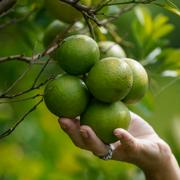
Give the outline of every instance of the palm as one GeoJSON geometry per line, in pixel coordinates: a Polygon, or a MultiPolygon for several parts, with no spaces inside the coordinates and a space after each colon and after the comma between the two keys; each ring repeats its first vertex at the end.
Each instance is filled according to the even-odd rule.
{"type": "MultiPolygon", "coordinates": [[[[112,144],[114,146],[113,159],[116,160],[120,160],[134,163],[139,165],[139,160],[149,159],[149,162],[158,156],[162,144],[166,144],[158,136],[150,125],[137,115],[131,112],[131,119],[128,131],[121,129],[116,129],[119,131],[116,135],[118,138],[120,140],[112,144]]],[[[75,120],[63,118],[59,121],[61,126],[64,130],[70,137],[75,145],[83,149],[91,151],[96,155],[101,156],[107,153],[107,146],[98,138],[93,130],[88,126],[80,126],[79,120],[73,119],[75,120]]]]}
{"type": "Polygon", "coordinates": [[[137,160],[142,159],[143,159],[143,156],[152,160],[158,156],[161,150],[160,148],[161,144],[166,144],[159,137],[151,126],[145,121],[140,117],[133,113],[131,113],[132,118],[128,129],[129,134],[133,136],[128,139],[128,137],[125,137],[124,141],[133,141],[131,142],[123,142],[123,144],[120,142],[121,140],[114,143],[113,144],[115,148],[114,152],[113,159],[117,160],[121,160],[131,162],[138,164],[137,160]],[[139,154],[140,154],[141,158],[138,158],[139,154]]]}
{"type": "MultiPolygon", "coordinates": [[[[128,130],[129,131],[119,128],[114,131],[114,134],[119,140],[113,143],[114,149],[112,159],[124,161],[132,163],[140,167],[145,172],[147,179],[156,179],[153,177],[157,175],[158,179],[179,179],[179,167],[175,159],[172,155],[170,148],[167,143],[164,142],[155,132],[151,126],[140,117],[133,113],[131,113],[131,119],[128,130]],[[171,163],[170,167],[174,166],[174,169],[169,169],[165,175],[165,173],[169,165],[171,163]],[[166,169],[159,173],[160,177],[157,173],[159,168],[166,169]]],[[[80,126],[79,120],[73,119],[62,118],[59,122],[61,126],[64,130],[70,137],[75,145],[79,147],[90,151],[99,156],[103,156],[107,154],[107,146],[98,138],[93,130],[88,126],[80,126]]]]}
{"type": "Polygon", "coordinates": [[[148,139],[150,138],[151,140],[158,137],[157,135],[151,126],[141,118],[135,114],[133,113],[131,113],[132,118],[130,122],[129,129],[128,127],[128,132],[133,136],[138,139],[148,139]]]}

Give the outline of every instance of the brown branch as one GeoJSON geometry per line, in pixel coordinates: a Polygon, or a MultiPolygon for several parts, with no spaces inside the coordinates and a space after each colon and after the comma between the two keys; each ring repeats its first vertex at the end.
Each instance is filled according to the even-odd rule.
{"type": "MultiPolygon", "coordinates": [[[[51,50],[55,51],[59,46],[60,44],[63,40],[67,32],[71,29],[74,24],[73,22],[72,24],[67,27],[61,36],[56,37],[55,40],[54,39],[51,45],[50,43],[50,47],[43,52],[42,53],[40,56],[41,57],[43,57],[52,53],[50,50],[51,50]],[[54,42],[55,44],[57,46],[54,46],[54,42]],[[54,49],[51,49],[52,48],[54,49]]],[[[32,86],[32,87],[36,87],[35,86],[41,75],[49,63],[50,61],[50,57],[43,66],[36,77],[32,86]]]]}
{"type": "MultiPolygon", "coordinates": [[[[96,16],[100,10],[107,6],[119,5],[130,4],[149,4],[154,1],[157,1],[155,0],[138,0],[140,1],[133,0],[126,2],[128,1],[123,2],[119,2],[111,3],[112,0],[101,1],[95,8],[86,6],[80,3],[76,0],[58,0],[65,3],[66,3],[70,5],[80,12],[84,17],[89,28],[90,32],[91,32],[89,24],[87,20],[90,19],[94,22],[99,26],[103,26],[102,20],[101,22],[96,16]]],[[[117,19],[117,16],[116,17],[117,19]]]]}
{"type": "Polygon", "coordinates": [[[39,54],[32,57],[30,57],[22,55],[13,55],[5,57],[0,57],[0,63],[4,63],[4,62],[16,60],[24,62],[30,64],[35,63],[35,60],[37,60],[39,56],[39,55],[39,54]]]}
{"type": "Polygon", "coordinates": [[[154,1],[157,1],[155,0],[141,0],[139,1],[133,0],[130,1],[122,2],[108,3],[104,6],[110,6],[119,5],[132,4],[148,4],[154,1]]]}
{"type": "MultiPolygon", "coordinates": [[[[38,89],[42,86],[43,86],[49,81],[55,77],[51,77],[46,80],[38,85],[36,85],[41,75],[49,63],[50,62],[50,58],[49,58],[42,67],[41,69],[35,78],[31,87],[23,91],[13,95],[8,95],[5,93],[1,94],[0,97],[1,98],[13,99],[14,98],[28,93],[34,90],[38,89]]],[[[70,25],[69,25],[62,35],[58,37],[50,44],[50,46],[41,53],[34,56],[30,58],[30,59],[26,57],[26,58],[23,57],[23,61],[24,59],[27,61],[34,62],[39,59],[45,56],[49,55],[57,49],[64,38],[66,33],[71,29],[74,24],[74,23],[70,25]]],[[[5,58],[1,60],[5,60],[4,61],[8,59],[8,57],[5,58]]],[[[16,55],[15,58],[17,57],[16,55]]],[[[11,61],[11,58],[10,59],[11,61]]]]}
{"type": "Polygon", "coordinates": [[[55,78],[53,77],[51,77],[49,78],[43,82],[36,86],[33,86],[23,91],[13,95],[9,95],[5,94],[0,95],[0,100],[1,98],[6,99],[12,99],[20,96],[28,93],[32,91],[36,90],[40,88],[46,84],[51,80],[55,78]]]}
{"type": "Polygon", "coordinates": [[[12,8],[13,7],[17,0],[1,0],[0,3],[0,15],[6,12],[12,8]]]}
{"type": "Polygon", "coordinates": [[[91,35],[92,38],[95,39],[95,34],[91,23],[89,19],[86,15],[83,14],[85,21],[89,29],[89,31],[91,35]]]}
{"type": "Polygon", "coordinates": [[[12,133],[20,123],[24,121],[27,116],[32,112],[36,110],[36,109],[43,100],[43,98],[39,101],[37,102],[39,103],[37,103],[30,109],[16,122],[15,123],[13,126],[1,134],[0,135],[0,139],[4,138],[12,133]]]}
{"type": "MultiPolygon", "coordinates": [[[[37,54],[31,57],[29,56],[25,56],[21,54],[16,54],[18,55],[13,55],[2,57],[0,57],[0,64],[3,63],[10,61],[19,61],[29,64],[31,64],[42,65],[46,63],[44,62],[40,60],[39,61],[40,55],[41,54],[37,54]]],[[[47,55],[53,52],[55,49],[51,48],[50,51],[49,49],[47,55]]],[[[52,63],[54,63],[54,61],[49,62],[52,63]]]]}
{"type": "Polygon", "coordinates": [[[19,76],[15,82],[13,82],[11,86],[3,93],[4,95],[10,92],[13,88],[14,86],[15,88],[15,86],[19,81],[23,79],[23,78],[29,71],[31,69],[31,65],[29,65],[29,67],[19,76]]]}
{"type": "Polygon", "coordinates": [[[36,61],[38,60],[45,56],[49,55],[55,51],[58,47],[63,38],[67,32],[71,29],[74,24],[74,23],[70,25],[69,25],[62,35],[57,37],[56,38],[49,46],[47,49],[46,49],[41,53],[35,55],[31,57],[22,55],[21,54],[17,55],[13,55],[4,57],[0,57],[0,63],[4,63],[4,62],[16,60],[24,62],[28,64],[46,64],[46,62],[36,61]]]}
{"type": "Polygon", "coordinates": [[[95,7],[94,12],[96,13],[103,9],[108,3],[112,1],[113,0],[106,0],[104,1],[103,1],[96,6],[98,7],[95,7]]]}
{"type": "Polygon", "coordinates": [[[96,18],[96,14],[94,13],[94,9],[79,3],[80,2],[76,2],[76,0],[58,0],[65,3],[66,3],[70,5],[76,9],[82,14],[85,16],[86,16],[93,21],[99,26],[101,26],[101,25],[100,21],[96,18]]]}
{"type": "Polygon", "coordinates": [[[1,14],[0,13],[0,18],[4,17],[8,15],[15,10],[12,8],[10,9],[5,12],[1,14]]]}
{"type": "Polygon", "coordinates": [[[32,15],[33,11],[34,13],[35,8],[32,10],[24,16],[19,18],[14,18],[9,20],[3,24],[0,25],[0,29],[2,29],[9,25],[14,24],[21,22],[25,20],[31,15],[32,15]]]}
{"type": "Polygon", "coordinates": [[[43,94],[36,94],[36,95],[29,97],[15,100],[7,101],[0,101],[0,104],[9,103],[14,103],[21,102],[25,101],[32,100],[38,97],[43,96],[43,94]]]}
{"type": "Polygon", "coordinates": [[[132,5],[128,5],[120,9],[118,13],[112,16],[107,17],[109,16],[106,17],[108,18],[104,20],[103,19],[101,23],[104,27],[104,25],[110,22],[112,22],[116,20],[118,18],[123,14],[133,9],[136,5],[137,4],[130,4],[132,5]]]}

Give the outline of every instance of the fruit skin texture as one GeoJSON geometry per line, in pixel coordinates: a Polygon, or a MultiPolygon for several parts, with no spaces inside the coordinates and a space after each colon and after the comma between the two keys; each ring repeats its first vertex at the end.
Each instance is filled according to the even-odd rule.
{"type": "Polygon", "coordinates": [[[44,96],[45,103],[47,107],[51,112],[59,117],[75,118],[76,117],[80,115],[85,109],[88,103],[89,99],[89,94],[86,86],[83,81],[76,77],[70,75],[64,74],[65,75],[61,75],[57,76],[55,80],[53,80],[49,83],[48,84],[45,89],[44,96]]]}
{"type": "Polygon", "coordinates": [[[124,61],[118,58],[112,57],[108,57],[110,58],[104,58],[94,65],[88,74],[87,78],[86,83],[90,91],[95,98],[101,101],[110,103],[119,100],[123,99],[129,92],[132,86],[133,79],[132,72],[128,64],[124,61]]]}
{"type": "Polygon", "coordinates": [[[56,20],[51,23],[49,25],[45,31],[44,35],[43,40],[44,47],[48,47],[56,37],[58,34],[63,33],[64,30],[65,32],[65,28],[68,26],[66,24],[58,20],[56,20]]]}
{"type": "Polygon", "coordinates": [[[118,128],[122,128],[127,129],[131,118],[130,115],[128,108],[120,101],[119,101],[112,103],[104,103],[96,100],[91,102],[88,106],[86,110],[81,116],[80,121],[81,125],[87,125],[91,127],[95,132],[100,139],[105,143],[111,143],[117,140],[117,139],[113,134],[114,129],[118,128]]]}
{"type": "Polygon", "coordinates": [[[140,100],[145,94],[148,88],[148,76],[145,69],[144,68],[140,63],[135,60],[127,58],[125,58],[126,63],[130,66],[133,73],[133,83],[132,87],[130,91],[123,101],[126,103],[134,103],[140,100]]]}
{"type": "MultiPolygon", "coordinates": [[[[66,3],[62,2],[61,2],[58,0],[45,0],[45,6],[54,17],[57,18],[62,21],[67,23],[71,23],[81,18],[82,16],[80,12],[71,6],[66,3]]],[[[79,2],[87,6],[91,4],[91,0],[82,0],[79,2]]]]}
{"type": "Polygon", "coordinates": [[[124,58],[126,57],[125,51],[123,50],[121,46],[111,41],[102,41],[98,43],[100,50],[101,54],[101,58],[109,57],[113,57],[124,58]]]}
{"type": "Polygon", "coordinates": [[[87,73],[96,62],[99,61],[100,52],[97,44],[93,39],[88,36],[84,35],[72,35],[64,40],[56,52],[58,58],[56,59],[62,68],[63,69],[70,74],[75,75],[81,75],[87,73]]]}

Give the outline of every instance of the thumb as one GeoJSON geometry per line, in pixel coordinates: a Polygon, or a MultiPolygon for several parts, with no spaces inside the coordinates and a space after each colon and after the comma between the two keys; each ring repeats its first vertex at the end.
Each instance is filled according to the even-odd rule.
{"type": "Polygon", "coordinates": [[[123,129],[119,128],[118,128],[114,130],[114,135],[119,139],[121,144],[123,147],[124,148],[130,150],[134,149],[135,148],[137,143],[135,138],[127,131],[123,129]]]}

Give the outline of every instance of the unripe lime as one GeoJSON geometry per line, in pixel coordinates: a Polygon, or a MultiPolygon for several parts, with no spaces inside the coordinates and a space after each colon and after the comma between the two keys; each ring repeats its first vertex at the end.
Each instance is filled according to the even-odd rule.
{"type": "Polygon", "coordinates": [[[56,20],[51,23],[49,25],[45,31],[44,35],[43,40],[44,47],[48,47],[56,37],[58,35],[59,35],[65,31],[65,29],[67,26],[66,24],[58,20],[56,20]]]}
{"type": "Polygon", "coordinates": [[[130,118],[130,114],[128,108],[120,101],[119,101],[112,103],[105,103],[98,101],[95,100],[90,103],[84,113],[82,114],[80,119],[81,125],[87,125],[91,127],[95,132],[100,139],[105,143],[111,143],[117,140],[117,139],[113,134],[114,129],[118,128],[122,128],[127,129],[129,124],[130,118]]]}
{"type": "Polygon", "coordinates": [[[112,57],[108,57],[110,58],[104,58],[94,65],[88,74],[86,83],[90,91],[96,99],[97,99],[104,102],[112,102],[123,99],[129,92],[132,86],[133,78],[131,69],[127,63],[125,61],[118,58],[112,57]]]}
{"type": "Polygon", "coordinates": [[[100,53],[99,54],[99,49],[97,44],[93,39],[88,36],[84,35],[72,35],[64,40],[60,45],[56,52],[57,58],[58,59],[56,59],[62,68],[63,69],[70,74],[75,75],[81,75],[87,73],[91,68],[99,59],[100,53]]]}
{"type": "Polygon", "coordinates": [[[133,84],[131,89],[127,95],[123,100],[124,102],[129,103],[134,103],[140,100],[145,94],[148,88],[148,76],[145,69],[144,68],[138,61],[132,59],[126,58],[122,59],[129,65],[132,71],[133,75],[133,84]]]}
{"type": "Polygon", "coordinates": [[[126,57],[126,56],[125,52],[120,45],[115,43],[111,41],[102,41],[98,43],[100,50],[101,54],[101,58],[110,57],[115,57],[122,58],[126,57]]]}
{"type": "MultiPolygon", "coordinates": [[[[60,20],[64,22],[71,23],[81,18],[82,18],[82,14],[80,12],[70,5],[66,3],[62,2],[59,0],[45,0],[45,6],[54,17],[59,19],[60,20]]],[[[81,3],[88,6],[91,4],[91,0],[80,0],[80,4],[81,3]]]]}
{"type": "Polygon", "coordinates": [[[74,118],[80,115],[85,109],[88,103],[89,99],[89,95],[88,90],[86,86],[83,81],[76,77],[70,75],[64,74],[65,75],[60,75],[58,76],[47,85],[45,89],[44,96],[45,103],[49,110],[54,114],[60,117],[74,118]]]}

